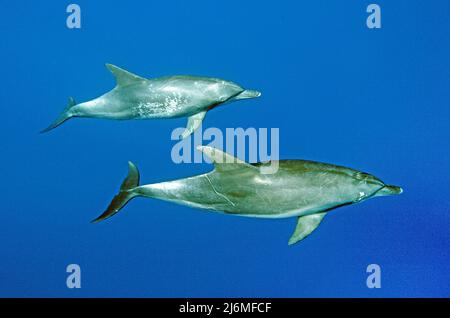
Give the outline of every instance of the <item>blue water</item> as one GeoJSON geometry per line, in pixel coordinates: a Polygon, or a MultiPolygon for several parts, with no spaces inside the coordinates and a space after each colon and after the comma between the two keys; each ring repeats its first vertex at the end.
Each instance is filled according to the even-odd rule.
{"type": "Polygon", "coordinates": [[[0,296],[183,296],[246,296],[327,297],[332,296],[383,297],[450,296],[450,205],[449,201],[450,35],[449,1],[377,1],[382,10],[382,29],[370,31],[366,26],[366,1],[135,1],[117,2],[80,0],[83,28],[74,31],[66,28],[66,2],[11,1],[3,3],[0,15],[2,76],[0,93],[1,121],[0,296]],[[98,96],[114,87],[114,79],[104,66],[107,61],[146,77],[179,74],[191,74],[226,78],[263,93],[260,99],[244,101],[213,110],[207,116],[203,127],[280,128],[280,157],[315,160],[344,165],[372,173],[385,181],[405,188],[401,196],[378,198],[333,211],[309,238],[289,248],[287,242],[295,226],[295,219],[267,220],[234,217],[198,210],[156,200],[137,199],[129,203],[120,214],[100,224],[88,223],[104,210],[126,174],[126,162],[132,159],[140,169],[143,184],[200,174],[213,168],[208,164],[173,164],[170,153],[175,142],[169,138],[173,128],[185,126],[185,119],[122,122],[88,119],[74,119],[46,135],[37,132],[48,125],[66,105],[69,95],[82,102],[98,96]],[[81,265],[81,289],[66,288],[66,266],[73,263],[81,265]],[[366,267],[373,262],[381,267],[381,289],[366,288],[366,267]]]}

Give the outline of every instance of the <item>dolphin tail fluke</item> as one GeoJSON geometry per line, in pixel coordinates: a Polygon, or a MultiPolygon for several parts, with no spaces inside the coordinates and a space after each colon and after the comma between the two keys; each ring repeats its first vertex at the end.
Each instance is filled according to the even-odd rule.
{"type": "Polygon", "coordinates": [[[135,165],[131,161],[128,164],[129,171],[127,176],[121,185],[119,193],[115,196],[108,207],[105,212],[98,217],[91,222],[96,223],[106,219],[114,215],[118,212],[132,199],[139,195],[132,191],[139,186],[139,172],[135,165]]]}
{"type": "Polygon", "coordinates": [[[57,127],[67,120],[73,116],[69,111],[72,107],[76,105],[76,104],[75,100],[71,97],[70,96],[68,103],[68,104],[60,116],[51,124],[46,128],[41,131],[41,133],[44,133],[49,131],[57,127]]]}

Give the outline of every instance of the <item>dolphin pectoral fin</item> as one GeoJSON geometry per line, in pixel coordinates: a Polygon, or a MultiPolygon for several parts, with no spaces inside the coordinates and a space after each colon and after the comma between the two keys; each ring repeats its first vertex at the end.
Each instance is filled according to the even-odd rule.
{"type": "Polygon", "coordinates": [[[323,213],[313,214],[305,216],[299,217],[298,220],[297,225],[294,232],[289,240],[288,245],[292,245],[302,240],[312,233],[319,225],[324,217],[328,213],[324,212],[323,213]]]}
{"type": "Polygon", "coordinates": [[[187,126],[181,137],[182,140],[192,134],[195,130],[199,128],[206,114],[206,110],[202,112],[198,113],[189,117],[188,120],[187,126]]]}
{"type": "Polygon", "coordinates": [[[229,170],[240,168],[246,168],[254,170],[260,170],[258,168],[239,159],[227,153],[215,148],[207,146],[198,146],[196,150],[200,151],[207,156],[212,160],[215,166],[216,170],[220,171],[224,171],[229,170]]]}
{"type": "Polygon", "coordinates": [[[144,81],[146,81],[146,79],[144,78],[129,72],[114,65],[110,64],[107,63],[106,66],[112,73],[115,77],[117,86],[125,86],[136,83],[144,81]]]}

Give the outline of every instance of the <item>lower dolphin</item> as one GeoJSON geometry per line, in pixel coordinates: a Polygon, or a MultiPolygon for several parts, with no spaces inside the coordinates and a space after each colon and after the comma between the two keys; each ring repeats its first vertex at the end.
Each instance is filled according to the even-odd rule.
{"type": "Polygon", "coordinates": [[[59,117],[50,125],[40,132],[46,132],[52,130],[71,118],[78,117],[122,120],[188,117],[188,121],[186,129],[182,135],[182,139],[188,136],[200,126],[208,110],[214,108],[219,105],[237,100],[255,98],[261,96],[260,92],[253,90],[247,90],[232,82],[216,78],[192,76],[171,76],[151,79],[147,79],[131,73],[111,64],[106,64],[107,68],[111,71],[116,78],[117,84],[113,90],[93,100],[77,104],[74,99],[70,98],[67,106],[59,117]]]}
{"type": "Polygon", "coordinates": [[[402,193],[402,188],[386,184],[372,175],[345,167],[311,161],[297,160],[280,160],[278,172],[271,174],[262,174],[259,169],[271,163],[249,164],[215,148],[201,146],[197,148],[211,158],[215,166],[214,170],[208,173],[182,179],[139,186],[139,171],[130,161],[128,175],[122,184],[119,193],[114,198],[105,212],[92,222],[98,222],[114,215],[130,200],[139,196],[164,200],[196,208],[212,210],[242,216],[264,218],[279,218],[298,217],[297,226],[289,241],[289,246],[307,237],[320,223],[330,210],[343,206],[361,202],[367,199],[380,196],[394,195],[402,193]]]}

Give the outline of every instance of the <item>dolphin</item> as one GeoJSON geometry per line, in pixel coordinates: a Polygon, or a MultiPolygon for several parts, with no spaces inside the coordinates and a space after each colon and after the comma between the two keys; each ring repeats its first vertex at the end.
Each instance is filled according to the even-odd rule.
{"type": "Polygon", "coordinates": [[[77,104],[74,99],[70,98],[67,106],[59,117],[50,125],[40,132],[47,132],[57,127],[70,118],[77,117],[99,118],[120,120],[188,117],[187,129],[182,133],[182,138],[189,136],[200,126],[208,110],[222,104],[238,100],[260,97],[261,93],[254,90],[247,90],[232,82],[216,78],[189,76],[171,76],[152,79],[143,78],[111,64],[106,64],[107,68],[112,72],[116,79],[116,88],[97,98],[83,103],[77,104]]]}
{"type": "Polygon", "coordinates": [[[155,198],[196,208],[242,216],[261,218],[282,218],[297,217],[297,225],[288,243],[290,245],[299,242],[314,231],[328,212],[336,208],[360,202],[375,197],[400,194],[403,190],[399,186],[387,185],[379,179],[367,173],[336,165],[304,160],[279,160],[278,169],[274,174],[261,173],[261,168],[271,166],[270,162],[250,164],[212,147],[200,146],[196,148],[210,158],[215,165],[215,169],[209,173],[171,181],[139,186],[139,173],[135,165],[130,162],[128,175],[121,185],[119,193],[115,196],[105,212],[91,222],[99,222],[114,215],[135,197],[155,198]]]}

